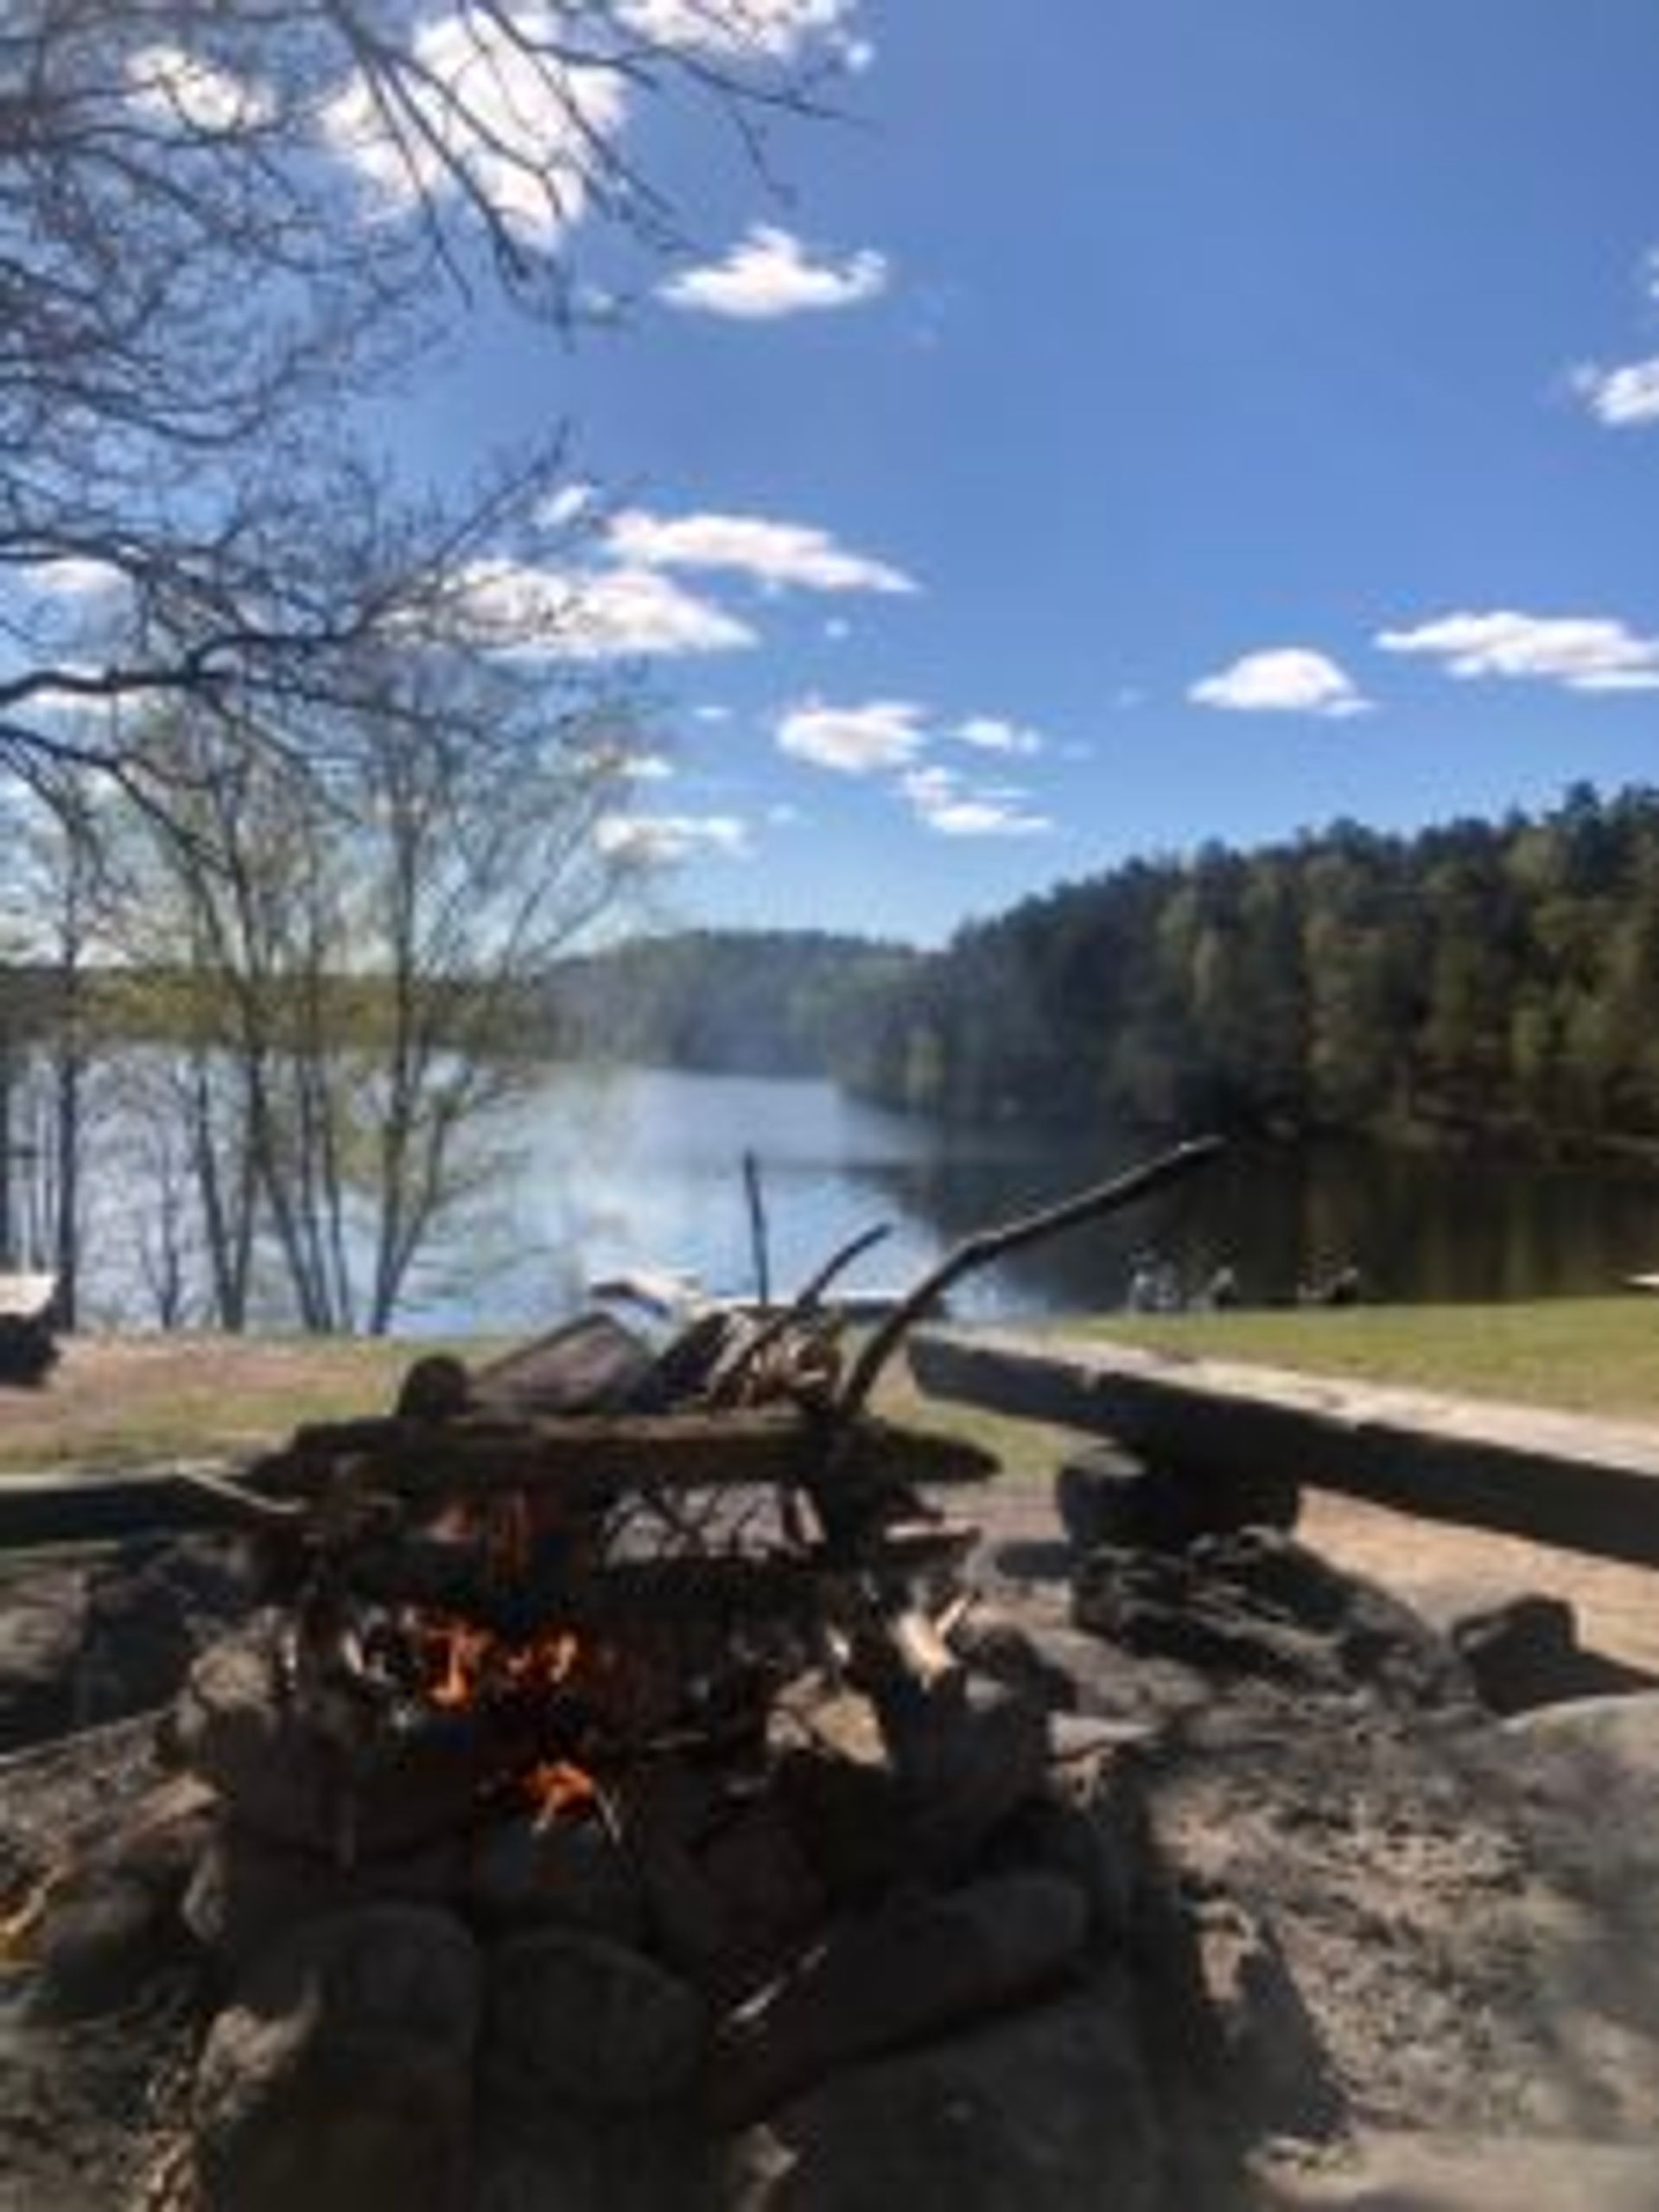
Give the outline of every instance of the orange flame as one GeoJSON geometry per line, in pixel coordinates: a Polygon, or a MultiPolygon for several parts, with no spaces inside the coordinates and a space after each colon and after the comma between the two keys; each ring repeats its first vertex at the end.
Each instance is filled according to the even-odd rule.
{"type": "MultiPolygon", "coordinates": [[[[486,1630],[460,1622],[428,1620],[420,1629],[422,1645],[430,1672],[423,1694],[434,1708],[452,1712],[469,1709],[493,1695],[518,1695],[555,1689],[569,1682],[583,1655],[578,1637],[569,1630],[548,1630],[524,1646],[510,1645],[486,1630]]],[[[548,1823],[570,1811],[586,1808],[596,1802],[596,1785],[584,1770],[567,1760],[543,1760],[528,1768],[515,1783],[540,1822],[548,1823]]]]}
{"type": "Polygon", "coordinates": [[[581,1649],[577,1637],[569,1630],[549,1630],[523,1646],[507,1643],[483,1629],[462,1623],[440,1622],[427,1624],[423,1637],[432,1672],[423,1691],[429,1703],[442,1710],[464,1710],[490,1695],[554,1689],[568,1681],[575,1669],[581,1649]]]}
{"type": "Polygon", "coordinates": [[[538,1825],[548,1824],[567,1812],[588,1808],[597,1802],[597,1792],[594,1781],[583,1770],[566,1761],[539,1762],[522,1777],[524,1795],[536,1814],[538,1825]]]}

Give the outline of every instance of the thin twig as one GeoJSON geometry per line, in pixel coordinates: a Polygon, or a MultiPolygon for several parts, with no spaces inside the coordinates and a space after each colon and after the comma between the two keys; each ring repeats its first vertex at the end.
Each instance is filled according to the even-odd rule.
{"type": "Polygon", "coordinates": [[[721,1396],[725,1399],[753,1368],[759,1357],[817,1307],[830,1285],[847,1267],[892,1233],[891,1224],[879,1224],[863,1231],[835,1251],[786,1307],[770,1316],[743,1348],[721,1381],[721,1396]]]}

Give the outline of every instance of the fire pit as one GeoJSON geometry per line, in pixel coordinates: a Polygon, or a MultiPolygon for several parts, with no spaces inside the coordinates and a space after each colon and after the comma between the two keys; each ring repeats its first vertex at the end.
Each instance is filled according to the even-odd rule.
{"type": "MultiPolygon", "coordinates": [[[[1058,1714],[1069,1687],[1013,1629],[986,1636],[963,1568],[978,1532],[935,1501],[995,1471],[976,1448],[877,1421],[866,1408],[879,1370],[947,1277],[984,1255],[988,1239],[955,1254],[848,1364],[817,1285],[785,1312],[701,1316],[659,1352],[594,1319],[475,1376],[443,1359],[418,1364],[391,1414],[305,1429],[215,1497],[245,1526],[260,1602],[245,1625],[199,1658],[162,1734],[200,1833],[181,1913],[207,1964],[207,2021],[151,2202],[219,2212],[537,2206],[782,2205],[831,2092],[867,2097],[887,2054],[941,2054],[912,2146],[917,2171],[834,2201],[1069,2205],[1080,2169],[1139,2177],[1109,2201],[1147,2205],[1155,2156],[1126,1941],[1150,1915],[1125,1729],[1058,1714]]],[[[1147,1187],[1144,1175],[1040,1218],[1038,1234],[1147,1187]]]]}

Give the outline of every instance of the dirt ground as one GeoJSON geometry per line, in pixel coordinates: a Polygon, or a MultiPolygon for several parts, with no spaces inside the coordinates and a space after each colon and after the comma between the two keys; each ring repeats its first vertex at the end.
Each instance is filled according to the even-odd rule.
{"type": "Polygon", "coordinates": [[[1298,1532],[1309,1544],[1347,1569],[1382,1583],[1438,1624],[1522,1592],[1542,1592],[1573,1603],[1583,1644],[1632,1665],[1659,1673],[1659,1573],[1486,1531],[1431,1522],[1358,1500],[1311,1491],[1306,1494],[1298,1532]]]}

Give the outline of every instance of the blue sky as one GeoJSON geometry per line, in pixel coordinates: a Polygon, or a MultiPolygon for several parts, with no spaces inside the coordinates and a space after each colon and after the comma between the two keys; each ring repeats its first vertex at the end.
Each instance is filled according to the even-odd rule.
{"type": "Polygon", "coordinates": [[[951,0],[949,7],[772,0],[852,48],[842,122],[780,130],[776,195],[706,130],[667,113],[641,122],[697,233],[677,270],[620,265],[596,242],[595,276],[633,293],[624,327],[568,346],[492,315],[397,435],[442,467],[568,416],[586,467],[622,511],[602,545],[619,638],[652,647],[664,757],[639,801],[662,847],[683,852],[664,905],[683,920],[860,929],[938,942],[961,920],[1137,854],[1276,837],[1345,815],[1385,827],[1551,803],[1570,779],[1659,781],[1659,14],[1648,0],[951,0]]]}

